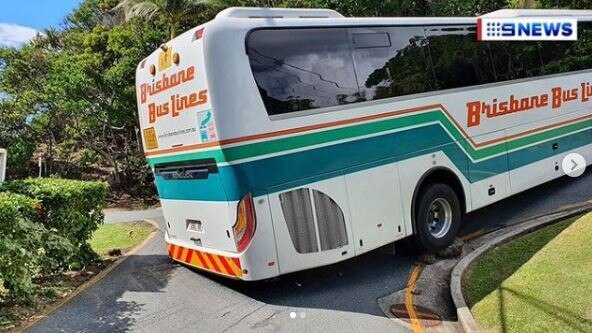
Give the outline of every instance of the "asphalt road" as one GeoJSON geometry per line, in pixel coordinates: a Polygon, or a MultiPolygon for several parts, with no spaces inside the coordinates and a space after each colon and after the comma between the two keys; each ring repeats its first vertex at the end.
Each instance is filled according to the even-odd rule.
{"type": "MultiPolygon", "coordinates": [[[[165,252],[162,231],[155,239],[138,253],[132,256],[96,285],[72,300],[49,317],[42,320],[29,331],[36,332],[102,332],[125,331],[159,332],[164,331],[187,332],[236,332],[257,331],[290,332],[396,332],[405,330],[385,317],[378,308],[376,299],[405,287],[414,260],[413,256],[400,254],[394,256],[383,249],[331,266],[288,275],[271,281],[248,283],[223,279],[169,262],[165,252]],[[290,316],[291,311],[297,315],[293,320],[290,316]]],[[[465,235],[484,230],[489,230],[527,218],[555,211],[563,207],[592,199],[592,171],[576,179],[565,177],[513,197],[468,215],[461,233],[465,235]]],[[[158,216],[157,221],[162,225],[163,219],[158,216]]]]}

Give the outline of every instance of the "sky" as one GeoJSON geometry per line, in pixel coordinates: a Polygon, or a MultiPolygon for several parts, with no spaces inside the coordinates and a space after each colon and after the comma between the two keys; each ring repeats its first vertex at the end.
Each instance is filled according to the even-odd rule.
{"type": "Polygon", "coordinates": [[[17,47],[33,38],[38,32],[46,28],[59,26],[67,14],[79,4],[81,0],[19,0],[15,1],[7,0],[0,0],[0,46],[6,46],[17,47]]]}

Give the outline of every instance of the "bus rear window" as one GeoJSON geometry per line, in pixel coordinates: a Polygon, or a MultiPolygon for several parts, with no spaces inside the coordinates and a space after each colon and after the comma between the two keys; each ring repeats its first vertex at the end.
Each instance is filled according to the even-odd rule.
{"type": "Polygon", "coordinates": [[[332,28],[330,29],[286,29],[258,30],[251,33],[248,38],[247,45],[251,68],[267,111],[269,115],[274,115],[298,111],[342,105],[358,101],[359,93],[354,71],[347,32],[345,28],[332,28]]]}

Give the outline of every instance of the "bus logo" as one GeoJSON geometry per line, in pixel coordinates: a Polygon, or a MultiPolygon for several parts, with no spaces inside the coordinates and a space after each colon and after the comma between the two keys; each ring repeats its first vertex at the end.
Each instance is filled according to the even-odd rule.
{"type": "Polygon", "coordinates": [[[480,17],[477,23],[477,36],[478,40],[489,41],[531,41],[540,40],[573,41],[577,40],[577,20],[573,18],[549,17],[520,17],[504,18],[480,17]]]}

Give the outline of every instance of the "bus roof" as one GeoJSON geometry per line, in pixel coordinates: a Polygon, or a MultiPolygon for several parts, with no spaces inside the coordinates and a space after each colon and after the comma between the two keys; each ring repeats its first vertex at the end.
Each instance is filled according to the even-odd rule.
{"type": "Polygon", "coordinates": [[[515,10],[507,9],[501,9],[484,15],[481,17],[494,18],[526,17],[548,17],[552,16],[559,17],[572,17],[585,20],[592,20],[592,10],[581,10],[559,9],[519,9],[515,10]]]}
{"type": "Polygon", "coordinates": [[[250,28],[272,26],[322,26],[326,25],[339,26],[358,25],[362,26],[383,25],[391,25],[395,24],[399,25],[434,24],[467,24],[476,23],[476,17],[345,17],[336,11],[328,9],[309,9],[275,8],[237,7],[232,7],[224,10],[219,13],[214,20],[216,22],[227,22],[230,24],[236,24],[240,22],[240,26],[249,26],[250,28]]]}
{"type": "MultiPolygon", "coordinates": [[[[445,24],[476,24],[478,17],[349,17],[345,17],[336,11],[328,9],[310,9],[276,8],[236,7],[232,7],[219,12],[214,21],[219,23],[237,25],[249,29],[260,27],[285,26],[367,26],[394,25],[415,25],[422,24],[426,25],[445,24]]],[[[592,21],[592,10],[512,10],[504,9],[486,14],[482,17],[519,17],[542,16],[553,16],[574,17],[584,21],[592,21]]]]}

